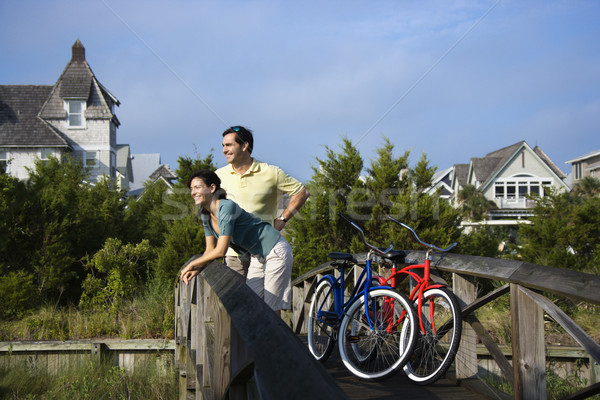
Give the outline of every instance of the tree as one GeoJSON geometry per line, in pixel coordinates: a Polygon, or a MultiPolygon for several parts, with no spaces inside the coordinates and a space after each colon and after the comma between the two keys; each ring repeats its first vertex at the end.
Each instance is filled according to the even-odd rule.
{"type": "Polygon", "coordinates": [[[590,176],[586,176],[576,183],[573,189],[573,193],[580,196],[600,196],[600,179],[590,176]]]}
{"type": "Polygon", "coordinates": [[[366,252],[365,247],[354,229],[345,221],[338,217],[338,212],[346,213],[355,223],[362,226],[369,242],[375,245],[386,246],[393,242],[395,248],[409,249],[419,246],[403,228],[383,218],[386,213],[399,218],[413,226],[424,240],[442,246],[457,240],[460,235],[458,212],[437,195],[431,196],[416,188],[429,188],[435,168],[430,167],[424,154],[414,170],[408,167],[408,151],[398,158],[393,155],[393,144],[386,138],[382,147],[377,150],[378,158],[371,163],[366,176],[361,176],[363,162],[357,149],[348,139],[344,138],[340,153],[336,153],[327,147],[327,159],[317,159],[319,167],[313,168],[314,174],[312,179],[307,185],[312,196],[286,229],[286,234],[294,249],[295,264],[294,275],[298,275],[313,268],[326,261],[328,252],[335,251],[366,252]]]}
{"type": "Polygon", "coordinates": [[[524,260],[538,264],[581,271],[591,273],[600,274],[600,268],[598,262],[600,247],[600,197],[587,195],[579,191],[574,191],[570,193],[553,193],[538,200],[533,210],[532,224],[521,226],[519,232],[520,245],[519,252],[519,257],[524,260]]]}
{"type": "Polygon", "coordinates": [[[211,149],[210,153],[206,157],[202,158],[197,153],[195,159],[187,156],[182,156],[178,157],[178,167],[176,171],[178,178],[179,184],[184,186],[187,185],[187,182],[191,176],[195,171],[200,170],[206,169],[214,171],[216,168],[214,164],[214,157],[212,153],[213,149],[211,149]]]}
{"type": "Polygon", "coordinates": [[[343,137],[340,154],[325,146],[327,157],[323,159],[317,158],[318,167],[313,167],[314,176],[306,185],[311,195],[305,204],[287,226],[285,234],[294,249],[294,275],[298,275],[315,267],[327,260],[327,252],[348,250],[354,233],[345,223],[340,221],[337,212],[347,212],[349,203],[353,202],[360,194],[352,193],[353,189],[361,188],[365,185],[360,181],[360,176],[363,166],[363,161],[358,151],[349,139],[343,137]]]}
{"type": "Polygon", "coordinates": [[[474,185],[466,184],[458,193],[457,198],[460,208],[462,216],[467,219],[474,222],[483,220],[494,206],[486,199],[482,192],[477,189],[474,185]]]}
{"type": "Polygon", "coordinates": [[[31,266],[35,275],[39,292],[48,298],[59,299],[64,295],[66,301],[77,301],[81,291],[81,283],[84,277],[81,260],[87,254],[95,253],[102,245],[107,237],[116,235],[122,230],[123,212],[122,193],[113,189],[110,182],[100,180],[95,185],[87,184],[88,175],[81,162],[70,157],[60,160],[53,158],[47,161],[38,160],[27,184],[27,189],[35,205],[34,218],[31,227],[35,244],[33,248],[25,250],[34,252],[31,266]]]}

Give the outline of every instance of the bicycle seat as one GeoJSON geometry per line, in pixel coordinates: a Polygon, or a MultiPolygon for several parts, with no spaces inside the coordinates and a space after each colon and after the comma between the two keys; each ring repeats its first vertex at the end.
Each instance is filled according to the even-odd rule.
{"type": "MultiPolygon", "coordinates": [[[[395,263],[402,263],[405,261],[406,253],[402,250],[392,250],[380,256],[386,259],[390,260],[395,263]]],[[[382,251],[387,249],[385,249],[381,248],[382,251]]]]}
{"type": "Polygon", "coordinates": [[[328,255],[329,258],[336,260],[349,261],[349,262],[358,263],[358,262],[351,253],[339,252],[330,252],[328,255]]]}

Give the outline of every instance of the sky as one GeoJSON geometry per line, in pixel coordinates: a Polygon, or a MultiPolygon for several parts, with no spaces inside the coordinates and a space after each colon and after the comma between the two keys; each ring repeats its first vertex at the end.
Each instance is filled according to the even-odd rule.
{"type": "Polygon", "coordinates": [[[311,179],[318,158],[326,158],[327,148],[339,153],[344,136],[355,144],[368,167],[386,138],[391,140],[397,157],[409,149],[413,166],[424,152],[433,167],[444,169],[524,140],[532,147],[539,146],[563,172],[570,172],[569,160],[600,149],[600,1],[554,0],[342,1],[226,1],[1,0],[0,9],[0,84],[54,84],[71,58],[71,47],[78,38],[85,47],[87,60],[98,80],[122,103],[115,111],[121,124],[117,132],[117,142],[131,145],[131,153],[160,153],[162,161],[176,169],[178,156],[204,157],[212,152],[218,167],[226,164],[221,151],[222,132],[231,125],[243,125],[253,130],[255,141],[253,157],[277,165],[302,182],[311,179]]]}

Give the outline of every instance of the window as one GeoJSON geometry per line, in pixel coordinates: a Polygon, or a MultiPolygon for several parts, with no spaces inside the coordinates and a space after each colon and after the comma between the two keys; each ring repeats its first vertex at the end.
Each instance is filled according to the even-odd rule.
{"type": "Polygon", "coordinates": [[[40,152],[40,160],[42,160],[44,164],[47,164],[51,156],[54,156],[54,152],[52,150],[46,149],[42,149],[40,152]]]}
{"type": "Polygon", "coordinates": [[[582,167],[581,162],[576,162],[578,163],[574,163],[574,167],[575,179],[578,180],[582,178],[582,167]]]}
{"type": "Polygon", "coordinates": [[[504,185],[496,184],[495,189],[495,197],[504,197],[504,189],[505,189],[504,185]]]}
{"type": "Polygon", "coordinates": [[[8,152],[4,151],[0,151],[0,174],[6,172],[8,164],[8,152]]]}
{"type": "Polygon", "coordinates": [[[85,125],[84,110],[85,112],[85,101],[75,100],[71,100],[66,102],[67,117],[67,123],[69,128],[83,128],[85,125]]]}
{"type": "Polygon", "coordinates": [[[510,180],[504,180],[500,179],[496,181],[494,187],[496,199],[515,200],[520,200],[524,199],[529,195],[533,195],[543,197],[548,188],[552,186],[552,181],[540,181],[539,178],[524,174],[511,177],[510,180]]]}
{"type": "Polygon", "coordinates": [[[516,195],[516,187],[515,182],[507,182],[506,187],[507,190],[506,191],[507,196],[505,196],[509,199],[515,199],[516,195]]]}
{"type": "Polygon", "coordinates": [[[85,154],[85,165],[88,167],[93,167],[91,168],[98,166],[98,152],[96,151],[86,151],[85,154]]]}
{"type": "Polygon", "coordinates": [[[110,165],[111,178],[115,179],[116,177],[116,157],[115,153],[111,152],[110,154],[111,158],[110,165]]]}

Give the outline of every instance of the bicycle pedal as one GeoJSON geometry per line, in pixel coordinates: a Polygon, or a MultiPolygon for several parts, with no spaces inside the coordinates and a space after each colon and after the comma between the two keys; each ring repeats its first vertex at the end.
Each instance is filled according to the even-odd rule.
{"type": "Polygon", "coordinates": [[[358,343],[360,340],[359,336],[352,335],[348,335],[347,338],[348,343],[358,343]]]}

